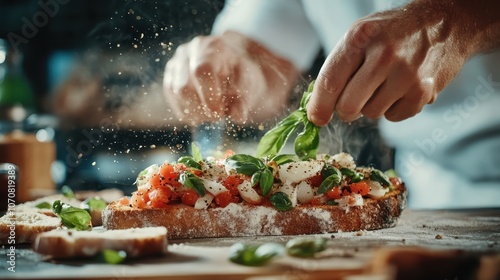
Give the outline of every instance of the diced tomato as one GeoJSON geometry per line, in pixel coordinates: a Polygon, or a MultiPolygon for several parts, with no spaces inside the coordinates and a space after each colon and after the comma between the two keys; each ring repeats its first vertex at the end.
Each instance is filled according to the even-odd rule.
{"type": "Polygon", "coordinates": [[[231,202],[234,203],[239,203],[240,201],[240,197],[236,195],[233,195],[231,198],[231,202]]]}
{"type": "Polygon", "coordinates": [[[232,176],[229,176],[224,180],[222,184],[226,187],[233,196],[238,195],[239,191],[238,192],[237,186],[241,184],[244,181],[240,177],[235,175],[230,175],[232,176]]]}
{"type": "Polygon", "coordinates": [[[147,208],[147,202],[149,202],[149,197],[148,199],[146,202],[145,197],[148,197],[146,192],[141,191],[137,191],[132,193],[132,196],[130,201],[133,207],[139,208],[142,209],[147,208]]]}
{"type": "Polygon", "coordinates": [[[195,175],[199,177],[203,176],[203,171],[198,169],[190,169],[191,172],[195,175]]]}
{"type": "Polygon", "coordinates": [[[324,205],[326,201],[327,200],[325,196],[317,196],[313,197],[313,198],[310,203],[313,205],[317,206],[318,205],[324,205]]]}
{"type": "Polygon", "coordinates": [[[356,193],[362,195],[360,196],[364,196],[366,195],[370,192],[370,188],[368,184],[364,181],[360,181],[362,182],[352,183],[350,184],[350,188],[352,193],[356,193]]]}
{"type": "Polygon", "coordinates": [[[155,174],[151,177],[150,182],[150,184],[153,189],[161,187],[161,178],[160,174],[155,174]]]}
{"type": "Polygon", "coordinates": [[[402,184],[402,180],[401,182],[400,178],[395,177],[391,177],[390,179],[389,177],[389,180],[393,186],[400,186],[402,184]]]}
{"type": "Polygon", "coordinates": [[[226,207],[229,203],[231,203],[232,196],[230,192],[228,191],[220,193],[216,196],[215,197],[215,202],[218,206],[222,207],[226,207]]]}
{"type": "Polygon", "coordinates": [[[330,190],[326,192],[326,195],[331,199],[338,199],[342,197],[342,192],[340,188],[339,187],[335,187],[330,190]]]}
{"type": "Polygon", "coordinates": [[[199,197],[199,195],[193,190],[187,190],[181,194],[181,200],[183,204],[191,206],[194,206],[199,197]]]}
{"type": "Polygon", "coordinates": [[[179,176],[179,172],[175,172],[174,166],[168,163],[164,163],[160,168],[159,172],[162,177],[162,181],[163,185],[168,184],[176,188],[182,185],[178,182],[179,176]]]}
{"type": "Polygon", "coordinates": [[[342,196],[349,196],[351,193],[352,192],[348,189],[343,189],[342,194],[342,196]]]}
{"type": "Polygon", "coordinates": [[[130,205],[130,201],[129,201],[128,197],[125,196],[123,197],[120,199],[119,198],[118,204],[121,205],[126,206],[130,205]]]}
{"type": "Polygon", "coordinates": [[[321,173],[307,179],[307,182],[314,188],[316,188],[320,186],[323,180],[321,173]]]}
{"type": "Polygon", "coordinates": [[[168,187],[160,187],[162,188],[157,188],[150,191],[148,195],[150,200],[150,206],[153,208],[162,208],[166,207],[169,201],[172,194],[172,190],[168,187]]]}

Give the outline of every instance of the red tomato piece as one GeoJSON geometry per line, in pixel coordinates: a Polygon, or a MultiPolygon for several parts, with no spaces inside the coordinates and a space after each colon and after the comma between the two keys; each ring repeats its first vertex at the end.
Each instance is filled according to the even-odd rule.
{"type": "Polygon", "coordinates": [[[181,194],[181,200],[183,204],[191,206],[194,206],[199,197],[199,195],[193,190],[187,190],[181,194]]]}
{"type": "Polygon", "coordinates": [[[125,196],[118,200],[119,205],[127,206],[130,205],[130,201],[129,201],[128,197],[125,196]]]}
{"type": "Polygon", "coordinates": [[[168,203],[172,194],[172,190],[170,188],[166,187],[160,187],[162,188],[157,188],[150,191],[148,195],[150,200],[150,206],[153,208],[164,208],[168,203]]]}
{"type": "Polygon", "coordinates": [[[228,191],[220,193],[216,196],[215,197],[215,202],[218,206],[222,207],[226,207],[231,201],[232,196],[230,192],[228,191]]]}
{"type": "Polygon", "coordinates": [[[318,205],[324,205],[326,202],[326,198],[323,194],[323,196],[317,196],[313,197],[313,198],[310,203],[313,205],[317,206],[318,205]]]}
{"type": "Polygon", "coordinates": [[[370,188],[368,184],[364,181],[360,181],[362,182],[351,183],[350,186],[351,192],[354,193],[361,194],[359,195],[364,196],[366,195],[370,192],[370,188]]]}
{"type": "Polygon", "coordinates": [[[155,189],[161,187],[161,178],[160,174],[154,174],[151,178],[150,180],[150,184],[153,189],[155,189]]]}
{"type": "Polygon", "coordinates": [[[306,180],[313,188],[316,188],[320,186],[323,180],[321,173],[316,175],[306,180]]]}
{"type": "Polygon", "coordinates": [[[237,188],[237,186],[241,184],[244,181],[240,177],[235,175],[230,175],[232,176],[228,176],[222,183],[229,191],[231,194],[231,195],[235,196],[239,194],[239,192],[237,188]]]}
{"type": "Polygon", "coordinates": [[[331,199],[338,199],[342,197],[342,192],[340,188],[339,187],[335,187],[330,190],[326,192],[326,195],[331,199]]]}
{"type": "Polygon", "coordinates": [[[159,172],[162,177],[162,185],[164,185],[168,184],[174,187],[175,188],[176,188],[182,185],[178,182],[179,176],[179,172],[176,171],[173,165],[166,163],[164,163],[160,168],[159,172]]]}
{"type": "Polygon", "coordinates": [[[146,192],[137,191],[132,193],[131,199],[130,201],[133,207],[135,207],[141,209],[147,208],[147,201],[144,200],[144,194],[147,194],[147,192],[146,192]]]}

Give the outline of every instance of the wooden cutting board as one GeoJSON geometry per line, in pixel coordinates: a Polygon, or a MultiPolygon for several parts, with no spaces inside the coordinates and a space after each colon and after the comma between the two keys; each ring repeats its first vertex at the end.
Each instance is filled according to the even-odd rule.
{"type": "Polygon", "coordinates": [[[320,259],[300,259],[288,257],[280,257],[273,260],[270,264],[263,267],[246,267],[228,262],[229,247],[236,242],[256,243],[275,242],[284,243],[295,236],[283,236],[261,237],[171,240],[168,255],[158,258],[135,260],[119,265],[108,265],[89,260],[53,261],[45,260],[26,247],[16,247],[16,273],[8,271],[8,248],[0,248],[0,278],[45,279],[144,279],[342,279],[347,275],[362,274],[380,248],[421,248],[435,250],[460,250],[472,256],[495,255],[500,254],[500,209],[441,211],[414,211],[406,209],[396,227],[374,231],[348,232],[317,235],[329,238],[329,248],[320,259]]]}

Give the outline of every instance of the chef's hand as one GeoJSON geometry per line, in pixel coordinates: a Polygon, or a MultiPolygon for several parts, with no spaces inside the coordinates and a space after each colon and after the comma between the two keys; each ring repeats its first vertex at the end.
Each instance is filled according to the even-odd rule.
{"type": "Polygon", "coordinates": [[[178,47],[174,55],[166,65],[164,79],[164,93],[174,112],[184,122],[190,125],[197,125],[204,122],[212,122],[228,119],[233,122],[239,124],[264,121],[278,112],[285,106],[291,88],[298,74],[290,62],[276,56],[255,42],[236,32],[227,32],[219,36],[200,36],[185,44],[178,47]]]}
{"type": "Polygon", "coordinates": [[[325,125],[332,117],[335,110],[344,121],[353,121],[362,115],[372,118],[386,117],[389,121],[400,121],[413,116],[422,110],[424,105],[432,103],[443,88],[451,82],[472,55],[497,47],[500,41],[500,2],[493,0],[471,1],[465,0],[447,1],[417,0],[401,8],[371,15],[357,21],[330,54],[320,70],[308,108],[309,119],[317,125],[325,125]]]}

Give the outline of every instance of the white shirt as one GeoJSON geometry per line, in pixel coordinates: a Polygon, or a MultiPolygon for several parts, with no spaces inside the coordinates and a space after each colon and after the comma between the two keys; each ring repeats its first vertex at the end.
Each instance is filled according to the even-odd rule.
{"type": "MultiPolygon", "coordinates": [[[[479,55],[468,61],[457,78],[440,93],[435,103],[424,107],[423,111],[416,116],[401,122],[395,123],[382,119],[380,123],[381,133],[388,143],[396,148],[396,169],[409,188],[409,206],[415,208],[500,207],[500,51],[486,55],[479,55]]],[[[379,1],[285,0],[229,0],[214,24],[213,33],[220,34],[227,30],[234,30],[246,35],[261,43],[275,53],[290,60],[301,71],[308,70],[321,47],[328,54],[356,19],[374,12],[392,8],[404,4],[401,0],[379,1]]]]}

